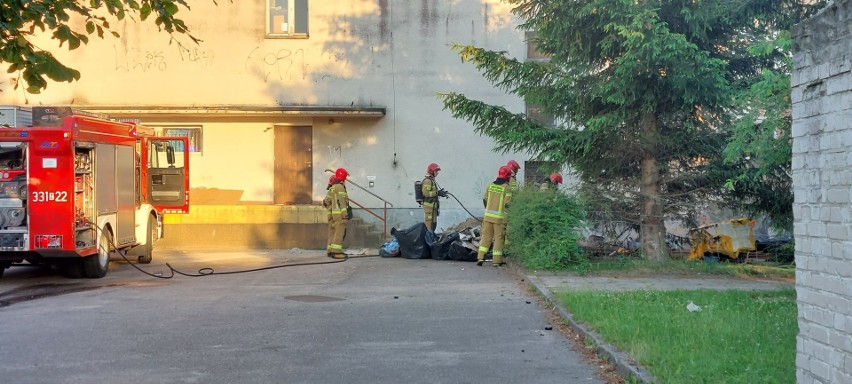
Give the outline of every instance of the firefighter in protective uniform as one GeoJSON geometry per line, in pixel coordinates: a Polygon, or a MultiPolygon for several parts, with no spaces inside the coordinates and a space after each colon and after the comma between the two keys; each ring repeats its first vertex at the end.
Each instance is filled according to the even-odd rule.
{"type": "MultiPolygon", "coordinates": [[[[509,190],[507,194],[507,199],[511,200],[514,193],[517,193],[519,189],[519,184],[516,178],[517,172],[520,168],[520,166],[518,162],[514,160],[510,160],[505,166],[511,169],[511,174],[509,178],[509,190]]],[[[504,242],[504,246],[508,246],[509,243],[508,236],[506,236],[506,240],[504,242]]],[[[506,220],[508,226],[508,217],[506,220]]]]}
{"type": "Polygon", "coordinates": [[[542,182],[540,186],[539,185],[540,190],[557,190],[559,185],[562,184],[563,180],[562,176],[557,172],[553,172],[549,177],[542,182]]]}
{"type": "Polygon", "coordinates": [[[338,168],[335,173],[334,178],[334,182],[328,190],[326,199],[329,201],[332,220],[331,228],[332,232],[331,240],[327,248],[327,252],[328,256],[336,259],[345,259],[346,256],[343,250],[343,241],[347,224],[349,219],[349,205],[347,192],[344,184],[349,174],[344,168],[338,168]]]}
{"type": "Polygon", "coordinates": [[[327,210],[328,233],[327,244],[327,248],[328,250],[333,241],[334,229],[334,224],[332,212],[332,203],[331,194],[328,192],[336,181],[334,175],[329,177],[327,188],[327,194],[323,201],[323,205],[327,210]]]}
{"type": "Polygon", "coordinates": [[[436,229],[440,206],[438,197],[447,197],[447,192],[438,186],[435,179],[441,169],[439,165],[435,163],[430,163],[427,168],[425,177],[421,184],[421,189],[423,196],[424,223],[428,229],[434,232],[436,229]]]}
{"type": "Polygon", "coordinates": [[[498,171],[497,179],[489,185],[483,197],[483,201],[485,208],[485,213],[482,228],[480,242],[477,255],[477,265],[482,266],[487,252],[491,247],[493,258],[493,266],[498,267],[504,265],[503,254],[503,250],[505,238],[506,209],[510,202],[510,198],[506,197],[510,188],[509,181],[511,170],[509,167],[503,166],[498,171]]]}
{"type": "Polygon", "coordinates": [[[510,160],[505,166],[511,169],[511,174],[509,180],[510,189],[509,190],[509,198],[511,199],[513,193],[516,193],[519,189],[519,184],[516,178],[517,172],[520,168],[520,166],[518,162],[514,160],[510,160]]]}

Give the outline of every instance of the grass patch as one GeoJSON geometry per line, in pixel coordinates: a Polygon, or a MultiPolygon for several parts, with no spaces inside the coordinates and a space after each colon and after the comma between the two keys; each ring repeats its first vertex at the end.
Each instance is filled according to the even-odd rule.
{"type": "Polygon", "coordinates": [[[669,291],[583,292],[558,292],[557,297],[576,319],[591,326],[606,340],[624,351],[645,367],[662,383],[796,383],[795,367],[797,324],[797,312],[795,290],[778,291],[699,290],[669,291]],[[701,307],[701,311],[691,312],[686,309],[689,300],[701,307]]]}
{"type": "Polygon", "coordinates": [[[612,258],[593,258],[584,273],[592,275],[629,277],[669,275],[684,276],[706,276],[711,275],[776,280],[793,282],[795,278],[795,266],[787,264],[773,263],[752,264],[748,263],[710,262],[697,262],[681,260],[674,260],[666,262],[656,262],[628,257],[616,257],[612,258]]]}

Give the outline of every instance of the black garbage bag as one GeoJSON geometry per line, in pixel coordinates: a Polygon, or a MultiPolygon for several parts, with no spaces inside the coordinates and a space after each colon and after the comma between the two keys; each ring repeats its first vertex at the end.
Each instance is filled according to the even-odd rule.
{"type": "Polygon", "coordinates": [[[456,240],[451,243],[449,247],[448,254],[449,259],[456,261],[477,261],[477,252],[465,247],[461,240],[456,240]]]}
{"type": "Polygon", "coordinates": [[[451,260],[449,253],[450,247],[453,242],[460,239],[460,235],[457,231],[453,231],[455,232],[446,233],[441,236],[436,242],[432,243],[430,247],[431,251],[431,258],[437,260],[451,260]]]}
{"type": "Polygon", "coordinates": [[[399,230],[395,228],[391,228],[391,235],[394,236],[399,244],[400,257],[410,259],[427,259],[431,258],[431,253],[426,241],[426,236],[429,231],[426,227],[424,223],[420,222],[412,226],[407,229],[399,230]]]}

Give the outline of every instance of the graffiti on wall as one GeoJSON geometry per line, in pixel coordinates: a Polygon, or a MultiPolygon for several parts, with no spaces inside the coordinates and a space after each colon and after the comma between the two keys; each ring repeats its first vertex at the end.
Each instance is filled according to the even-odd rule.
{"type": "Polygon", "coordinates": [[[477,179],[474,182],[473,188],[473,192],[475,196],[484,196],[486,190],[491,183],[493,179],[489,179],[484,173],[479,175],[477,179]]]}
{"type": "Polygon", "coordinates": [[[147,50],[129,49],[122,51],[114,44],[115,70],[127,72],[141,72],[164,71],[168,68],[168,64],[164,55],[163,51],[153,50],[147,50]]]}
{"type": "Polygon", "coordinates": [[[214,59],[215,55],[213,50],[205,49],[201,49],[196,46],[189,47],[181,45],[177,46],[181,61],[200,64],[203,66],[208,66],[214,59]]]}
{"type": "Polygon", "coordinates": [[[289,49],[281,49],[274,51],[263,51],[259,46],[248,53],[245,63],[247,73],[259,72],[265,83],[269,81],[270,77],[280,80],[290,80],[300,77],[303,79],[307,70],[307,64],[305,61],[305,53],[303,49],[298,49],[294,51],[289,49]]]}
{"type": "Polygon", "coordinates": [[[328,154],[330,158],[338,159],[342,158],[342,147],[340,146],[327,146],[328,154]]]}
{"type": "Polygon", "coordinates": [[[175,45],[176,53],[163,51],[161,50],[142,50],[134,48],[123,49],[114,45],[115,70],[126,72],[142,72],[142,73],[166,71],[171,63],[179,61],[185,63],[206,66],[210,64],[215,56],[214,51],[197,47],[189,47],[182,45],[175,45]]]}
{"type": "Polygon", "coordinates": [[[345,76],[341,75],[341,69],[346,68],[349,63],[344,52],[327,50],[317,55],[311,54],[309,50],[301,49],[287,49],[265,50],[260,47],[255,47],[247,56],[245,60],[246,73],[259,74],[265,83],[271,80],[285,81],[290,80],[307,80],[312,65],[322,68],[326,68],[330,70],[310,74],[311,80],[316,83],[330,81],[339,79],[348,80],[345,76]],[[319,61],[313,64],[309,61],[319,58],[319,61]]]}

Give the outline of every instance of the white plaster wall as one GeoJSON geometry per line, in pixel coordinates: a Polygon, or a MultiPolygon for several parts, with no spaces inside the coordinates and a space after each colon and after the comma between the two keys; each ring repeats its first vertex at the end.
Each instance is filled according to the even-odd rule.
{"type": "MultiPolygon", "coordinates": [[[[310,39],[269,39],[265,37],[265,0],[240,0],[212,5],[212,1],[192,1],[192,10],[179,13],[202,43],[172,43],[150,23],[142,26],[132,21],[113,22],[122,37],[93,38],[90,44],[72,52],[57,51],[57,56],[82,73],[82,80],[70,84],[51,83],[43,93],[34,96],[12,88],[14,75],[0,74],[0,104],[99,106],[114,105],[131,107],[237,105],[266,106],[291,105],[385,107],[388,115],[381,119],[313,118],[314,142],[314,200],[321,200],[329,174],[322,173],[325,168],[347,167],[356,183],[367,185],[366,175],[377,176],[373,192],[399,208],[415,208],[412,181],[422,178],[429,162],[437,162],[444,168],[437,181],[471,209],[480,209],[483,188],[496,176],[497,168],[513,158],[523,164],[525,154],[493,154],[493,140],[475,134],[469,123],[452,118],[435,94],[454,91],[522,113],[524,109],[522,101],[492,87],[471,65],[463,63],[451,48],[452,43],[471,44],[524,58],[527,49],[509,5],[499,0],[430,0],[416,1],[366,0],[310,1],[310,39]]],[[[273,124],[300,123],[283,117],[265,122],[204,122],[204,154],[191,158],[193,187],[244,188],[243,201],[272,201],[272,133],[262,131],[273,124]],[[232,165],[235,157],[246,161],[239,179],[221,169],[232,165]]],[[[352,190],[352,197],[371,207],[382,207],[381,201],[352,190]]],[[[463,210],[452,198],[442,205],[444,210],[463,210]]],[[[49,49],[52,43],[44,40],[43,45],[49,49]]]]}

